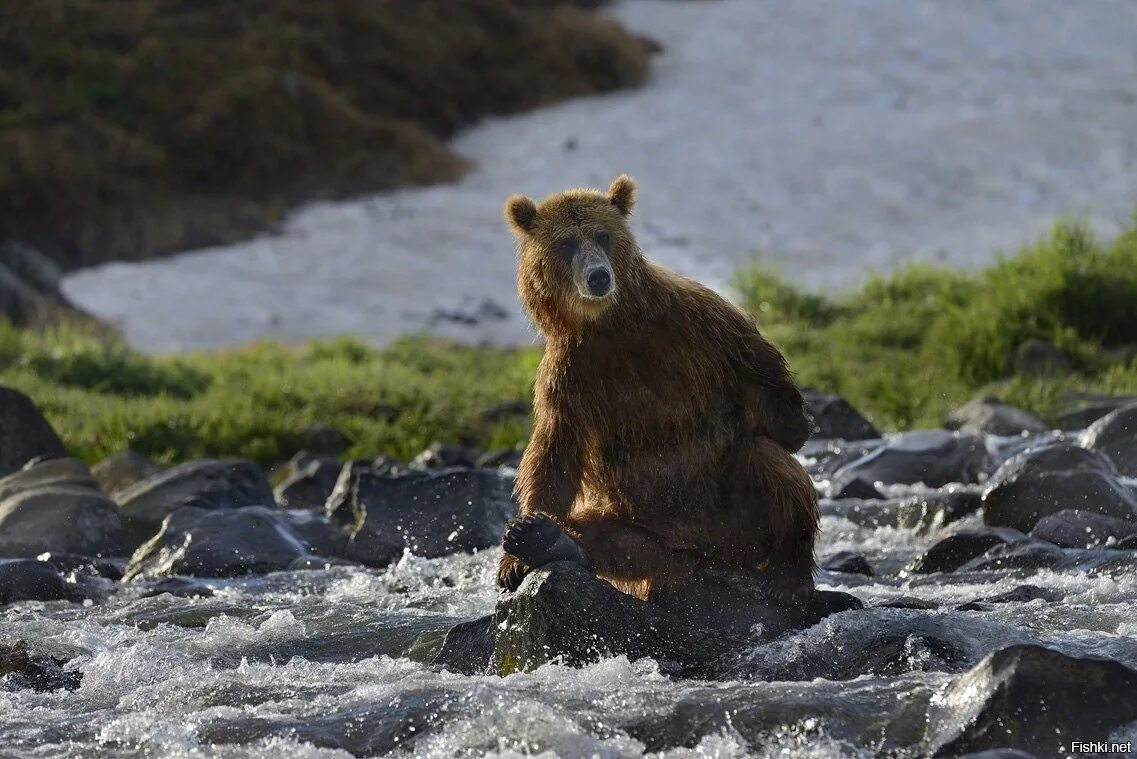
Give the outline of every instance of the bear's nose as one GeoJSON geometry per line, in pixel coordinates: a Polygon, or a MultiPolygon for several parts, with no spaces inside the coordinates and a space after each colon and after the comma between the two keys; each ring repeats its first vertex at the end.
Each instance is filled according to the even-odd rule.
{"type": "Polygon", "coordinates": [[[596,268],[587,273],[586,280],[590,293],[595,297],[601,297],[607,294],[611,285],[611,273],[605,268],[596,268]]]}

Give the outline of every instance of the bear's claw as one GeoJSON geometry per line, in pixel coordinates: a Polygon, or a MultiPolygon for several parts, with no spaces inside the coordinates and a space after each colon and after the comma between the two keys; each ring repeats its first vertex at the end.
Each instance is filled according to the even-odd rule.
{"type": "Polygon", "coordinates": [[[556,561],[567,561],[583,564],[587,563],[584,553],[576,542],[562,531],[560,527],[543,514],[529,514],[510,523],[503,536],[503,547],[505,551],[530,566],[537,567],[556,561]]]}

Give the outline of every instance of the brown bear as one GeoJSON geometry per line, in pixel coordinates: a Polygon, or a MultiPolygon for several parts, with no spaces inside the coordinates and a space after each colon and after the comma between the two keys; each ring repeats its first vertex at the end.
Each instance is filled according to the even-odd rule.
{"type": "Polygon", "coordinates": [[[584,563],[618,588],[647,601],[653,590],[681,584],[704,565],[758,573],[773,595],[786,600],[805,597],[813,590],[814,545],[819,519],[815,488],[794,454],[810,436],[812,424],[783,355],[760,334],[748,315],[709,289],[645,258],[627,224],[635,199],[634,181],[622,174],[605,192],[578,188],[549,196],[539,203],[516,194],[505,205],[506,220],[519,241],[519,291],[524,307],[545,338],[545,352],[535,379],[534,430],[519,468],[515,489],[521,514],[505,531],[498,581],[513,591],[531,568],[562,559],[584,563]]]}

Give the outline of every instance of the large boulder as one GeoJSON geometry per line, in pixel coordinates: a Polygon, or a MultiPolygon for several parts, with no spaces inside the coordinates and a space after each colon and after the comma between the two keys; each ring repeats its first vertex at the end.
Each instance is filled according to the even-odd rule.
{"type": "Polygon", "coordinates": [[[1128,537],[1137,534],[1137,521],[1115,518],[1096,513],[1072,509],[1058,512],[1040,519],[1031,532],[1030,536],[1067,548],[1092,548],[1107,545],[1114,545],[1128,537]]]}
{"type": "Polygon", "coordinates": [[[697,585],[661,595],[649,603],[623,593],[577,564],[555,563],[531,572],[516,593],[502,598],[495,611],[493,670],[502,675],[533,668],[556,659],[575,666],[622,654],[631,659],[650,657],[657,660],[663,669],[677,675],[709,676],[727,671],[732,664],[721,658],[740,649],[755,638],[770,639],[789,631],[810,627],[829,614],[863,607],[855,597],[842,593],[818,591],[808,603],[796,605],[774,604],[749,577],[726,573],[706,573],[692,581],[697,585]]]}
{"type": "Polygon", "coordinates": [[[1102,454],[1068,443],[1060,443],[1036,448],[1013,456],[1004,463],[988,481],[983,494],[984,521],[990,525],[1011,527],[1026,532],[1031,531],[1041,518],[1068,509],[1077,509],[1124,519],[1137,519],[1137,499],[1119,478],[1113,463],[1102,454]]]}
{"type": "Polygon", "coordinates": [[[814,436],[818,438],[853,440],[873,439],[881,436],[879,431],[859,412],[842,397],[805,389],[803,393],[808,408],[818,430],[814,436]]]}
{"type": "Polygon", "coordinates": [[[37,458],[58,458],[66,455],[63,443],[37,407],[27,396],[13,389],[0,386],[0,478],[18,470],[31,460],[37,458]]]}
{"type": "Polygon", "coordinates": [[[985,396],[974,399],[952,412],[945,421],[946,428],[972,434],[990,434],[1004,436],[1019,435],[1023,433],[1038,433],[1046,431],[1047,425],[1039,418],[1028,412],[1004,403],[994,396],[985,396]]]}
{"type": "Polygon", "coordinates": [[[205,577],[227,577],[286,570],[298,559],[312,555],[307,546],[291,532],[273,508],[260,506],[221,510],[213,510],[190,506],[179,508],[165,518],[158,534],[135,552],[124,576],[125,581],[140,578],[147,579],[177,574],[205,577]]]}
{"type": "Polygon", "coordinates": [[[113,497],[139,482],[157,474],[166,468],[143,455],[133,451],[126,451],[106,457],[92,466],[90,471],[101,491],[113,497]]]}
{"type": "Polygon", "coordinates": [[[95,557],[124,555],[126,551],[122,522],[117,506],[98,491],[87,467],[79,460],[63,458],[37,462],[0,480],[0,557],[34,557],[44,553],[95,557]]]}
{"type": "Polygon", "coordinates": [[[272,506],[275,502],[271,486],[261,469],[254,462],[243,460],[199,460],[189,462],[157,473],[121,491],[117,497],[123,516],[129,546],[133,548],[148,540],[157,533],[166,517],[179,508],[186,507],[215,510],[232,509],[257,505],[272,506]]]}
{"type": "Polygon", "coordinates": [[[904,571],[910,574],[928,574],[954,571],[976,558],[984,555],[992,548],[1009,543],[1014,543],[1025,539],[1025,535],[1014,530],[1004,529],[981,530],[961,532],[942,539],[911,561],[904,571]]]}
{"type": "Polygon", "coordinates": [[[1082,433],[1079,442],[1085,447],[1102,453],[1110,459],[1121,474],[1131,477],[1137,477],[1137,402],[1111,412],[1094,423],[1082,433]]]}
{"type": "Polygon", "coordinates": [[[371,566],[384,566],[402,555],[408,549],[418,556],[436,557],[452,553],[485,549],[499,544],[505,523],[517,513],[512,497],[513,477],[500,471],[483,469],[451,469],[394,473],[372,467],[345,466],[327,505],[327,515],[347,531],[350,537],[344,557],[371,566]]]}
{"type": "Polygon", "coordinates": [[[986,449],[981,439],[944,430],[920,430],[900,434],[888,440],[886,444],[858,459],[844,465],[833,474],[833,483],[839,483],[856,477],[869,482],[912,484],[922,483],[930,487],[940,487],[949,483],[976,483],[989,465],[986,449]]]}
{"type": "Polygon", "coordinates": [[[1076,741],[1106,740],[1112,731],[1137,719],[1137,699],[1132,698],[1137,686],[1137,672],[1115,661],[1089,657],[1074,657],[1038,645],[1014,645],[990,654],[969,671],[956,677],[929,707],[927,737],[929,751],[936,756],[958,756],[965,753],[1005,748],[1024,750],[1041,757],[1069,755],[1076,741]]]}

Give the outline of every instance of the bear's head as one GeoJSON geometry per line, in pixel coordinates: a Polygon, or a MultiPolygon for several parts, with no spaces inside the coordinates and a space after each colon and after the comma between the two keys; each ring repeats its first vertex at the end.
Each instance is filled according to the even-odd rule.
{"type": "Polygon", "coordinates": [[[629,176],[621,175],[613,181],[607,192],[590,189],[574,189],[548,196],[539,203],[522,195],[511,196],[505,204],[505,219],[519,242],[519,289],[524,306],[538,326],[547,334],[551,331],[578,331],[586,325],[600,322],[606,314],[611,314],[625,293],[633,291],[641,275],[643,259],[627,222],[635,201],[635,184],[629,176]]]}

